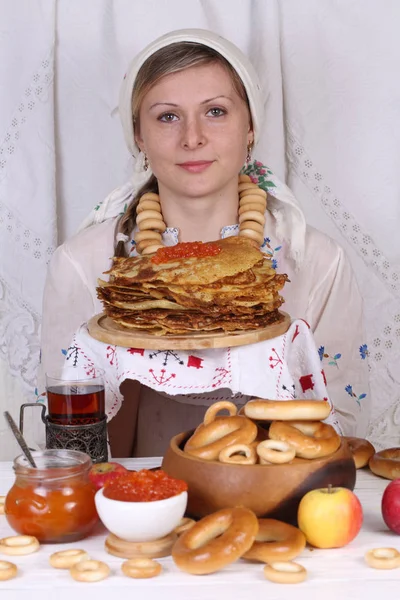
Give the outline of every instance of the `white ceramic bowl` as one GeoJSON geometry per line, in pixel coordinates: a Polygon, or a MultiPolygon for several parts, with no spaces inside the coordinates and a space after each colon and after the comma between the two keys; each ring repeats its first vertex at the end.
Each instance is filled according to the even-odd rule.
{"type": "Polygon", "coordinates": [[[166,499],[156,501],[140,502],[119,501],[107,498],[103,494],[103,487],[95,494],[95,502],[98,514],[105,527],[112,533],[121,539],[128,541],[139,542],[151,541],[162,538],[172,532],[179,523],[186,510],[188,496],[186,491],[166,499]]]}

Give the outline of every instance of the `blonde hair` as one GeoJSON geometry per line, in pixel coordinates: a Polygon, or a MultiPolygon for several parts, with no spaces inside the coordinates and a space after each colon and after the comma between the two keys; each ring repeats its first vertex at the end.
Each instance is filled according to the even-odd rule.
{"type": "MultiPolygon", "coordinates": [[[[236,71],[226,59],[215,50],[205,45],[193,42],[177,42],[160,49],[150,56],[143,64],[137,74],[132,95],[132,116],[136,132],[140,130],[139,112],[143,99],[150,89],[164,76],[184,70],[191,67],[215,63],[221,64],[227,71],[230,76],[235,90],[247,105],[250,122],[251,115],[248,97],[242,81],[236,71]]],[[[121,233],[129,236],[135,227],[136,221],[136,210],[138,201],[145,192],[153,192],[158,193],[158,183],[156,178],[153,174],[149,180],[138,192],[127,208],[124,214],[117,223],[116,234],[121,233]]],[[[115,244],[115,256],[126,256],[124,241],[120,241],[115,244]]]]}

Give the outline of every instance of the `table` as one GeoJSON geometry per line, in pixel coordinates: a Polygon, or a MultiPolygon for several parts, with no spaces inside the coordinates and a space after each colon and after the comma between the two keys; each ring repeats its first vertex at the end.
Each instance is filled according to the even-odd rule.
{"type": "MultiPolygon", "coordinates": [[[[179,571],[170,557],[159,559],[163,566],[163,572],[159,577],[149,580],[134,580],[124,577],[119,567],[124,560],[108,554],[104,549],[105,530],[100,525],[91,537],[73,544],[43,545],[36,554],[20,557],[15,561],[21,571],[16,579],[0,583],[0,598],[6,600],[82,600],[109,600],[113,597],[138,599],[145,595],[146,600],[285,600],[289,599],[308,600],[315,598],[326,600],[355,600],[398,599],[400,594],[400,569],[389,571],[371,569],[365,563],[363,557],[368,549],[385,546],[395,547],[400,550],[400,536],[388,531],[381,517],[380,508],[382,493],[389,482],[375,476],[368,471],[362,470],[357,473],[356,492],[363,506],[364,520],[361,532],[353,542],[341,549],[323,550],[306,548],[296,561],[308,569],[308,578],[303,584],[285,585],[274,584],[264,579],[261,564],[250,564],[244,561],[238,561],[218,573],[205,576],[193,576],[179,571]],[[93,558],[106,561],[112,569],[111,577],[101,582],[89,584],[75,582],[66,571],[58,571],[49,566],[48,558],[52,552],[70,547],[80,547],[86,549],[93,558]]],[[[6,494],[14,479],[10,462],[1,462],[0,467],[0,494],[6,494]]],[[[159,466],[161,458],[121,459],[124,465],[134,469],[159,466]]],[[[4,516],[0,516],[0,538],[13,534],[4,516]]]]}

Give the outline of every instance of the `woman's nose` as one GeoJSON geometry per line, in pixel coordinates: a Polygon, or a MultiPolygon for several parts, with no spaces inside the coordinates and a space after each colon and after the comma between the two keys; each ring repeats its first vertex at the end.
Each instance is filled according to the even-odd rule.
{"type": "Polygon", "coordinates": [[[205,137],[201,119],[194,117],[193,118],[187,119],[184,123],[182,134],[182,144],[184,148],[191,149],[195,149],[200,146],[204,145],[205,141],[205,137]]]}

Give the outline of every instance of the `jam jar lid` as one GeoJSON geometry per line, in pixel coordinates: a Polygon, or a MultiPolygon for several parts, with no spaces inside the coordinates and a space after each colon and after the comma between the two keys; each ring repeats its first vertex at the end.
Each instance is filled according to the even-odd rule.
{"type": "Polygon", "coordinates": [[[49,449],[41,451],[33,451],[32,455],[37,466],[36,468],[32,467],[27,459],[23,454],[16,457],[13,463],[13,468],[16,474],[31,478],[44,479],[61,479],[88,472],[92,466],[92,461],[89,455],[81,451],[65,449],[49,449]]]}

